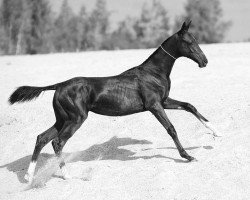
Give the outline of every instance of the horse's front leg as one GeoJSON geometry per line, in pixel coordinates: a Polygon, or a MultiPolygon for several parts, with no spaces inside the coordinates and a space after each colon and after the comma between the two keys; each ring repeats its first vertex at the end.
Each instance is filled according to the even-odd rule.
{"type": "Polygon", "coordinates": [[[220,135],[218,130],[203,116],[202,116],[192,104],[185,102],[178,101],[170,98],[168,98],[164,101],[163,105],[164,109],[175,109],[184,110],[191,113],[198,119],[199,119],[204,126],[212,131],[214,136],[217,137],[220,135]]]}
{"type": "Polygon", "coordinates": [[[172,125],[165,112],[164,109],[160,103],[155,103],[154,105],[149,108],[149,110],[158,120],[164,127],[167,131],[170,136],[171,136],[174,141],[175,144],[179,152],[180,156],[190,161],[195,160],[195,158],[194,158],[187,154],[187,153],[182,146],[178,138],[177,134],[173,125],[172,125]]]}

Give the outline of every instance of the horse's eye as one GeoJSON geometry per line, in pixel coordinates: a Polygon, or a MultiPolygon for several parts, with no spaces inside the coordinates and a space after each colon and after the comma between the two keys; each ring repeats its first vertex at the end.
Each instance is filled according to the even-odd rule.
{"type": "Polygon", "coordinates": [[[185,35],[182,37],[182,39],[183,41],[188,44],[192,44],[192,40],[190,38],[185,35]]]}
{"type": "Polygon", "coordinates": [[[183,41],[189,44],[192,44],[192,41],[190,39],[184,38],[183,37],[183,41]]]}

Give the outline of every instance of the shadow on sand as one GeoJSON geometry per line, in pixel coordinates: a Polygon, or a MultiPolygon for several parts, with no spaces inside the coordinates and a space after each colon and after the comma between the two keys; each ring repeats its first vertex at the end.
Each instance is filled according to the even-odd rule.
{"type": "MultiPolygon", "coordinates": [[[[62,155],[66,158],[66,162],[71,162],[69,163],[80,161],[91,161],[99,159],[100,160],[117,160],[124,161],[140,159],[163,158],[170,159],[178,163],[185,163],[189,162],[185,160],[168,157],[162,155],[144,156],[133,156],[137,153],[126,149],[119,148],[127,145],[148,144],[152,144],[152,142],[145,140],[140,140],[129,138],[121,138],[113,137],[108,141],[100,144],[96,144],[92,146],[85,150],[77,152],[69,153],[65,153],[62,155]],[[67,161],[67,156],[69,158],[67,161]]],[[[29,155],[24,157],[10,163],[0,166],[0,168],[6,168],[10,171],[16,173],[18,178],[21,183],[26,183],[27,181],[23,178],[26,172],[29,165],[31,159],[31,155],[29,155]]],[[[55,154],[41,153],[38,160],[37,164],[37,168],[42,167],[46,163],[48,159],[53,158],[55,154]]],[[[165,148],[157,148],[160,149],[177,149],[173,147],[167,147],[165,148]]],[[[201,147],[188,147],[187,150],[199,148],[201,147]]],[[[153,149],[148,147],[147,149],[142,149],[142,151],[153,149]]]]}

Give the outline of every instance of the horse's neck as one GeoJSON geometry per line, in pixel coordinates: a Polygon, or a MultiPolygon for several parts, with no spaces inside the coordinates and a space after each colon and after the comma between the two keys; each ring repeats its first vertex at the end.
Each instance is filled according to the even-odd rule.
{"type": "MultiPolygon", "coordinates": [[[[175,60],[174,58],[167,54],[160,46],[142,65],[145,70],[161,75],[165,75],[168,77],[169,77],[173,67],[175,60]]],[[[166,41],[162,44],[164,45],[164,49],[172,55],[176,55],[175,49],[173,46],[173,42],[171,46],[171,42],[166,41]]]]}

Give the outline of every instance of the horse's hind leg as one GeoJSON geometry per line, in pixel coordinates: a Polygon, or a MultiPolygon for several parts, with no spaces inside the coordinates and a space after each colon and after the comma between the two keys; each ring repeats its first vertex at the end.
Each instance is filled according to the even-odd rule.
{"type": "Polygon", "coordinates": [[[65,163],[63,159],[61,158],[62,150],[68,139],[73,136],[73,135],[80,127],[87,117],[87,115],[83,115],[85,116],[80,117],[75,121],[66,121],[63,127],[56,138],[52,141],[52,145],[54,150],[57,157],[60,158],[60,166],[64,180],[70,178],[70,176],[67,171],[65,167],[65,163]]]}
{"type": "Polygon", "coordinates": [[[58,131],[55,124],[53,126],[41,134],[37,136],[36,144],[35,147],[31,160],[28,170],[25,176],[25,179],[30,183],[32,182],[34,175],[36,165],[37,161],[37,159],[43,147],[49,142],[53,139],[55,138],[58,133],[58,131]]]}
{"type": "Polygon", "coordinates": [[[60,162],[60,166],[64,178],[68,178],[69,177],[66,171],[64,159],[61,157],[62,151],[62,150],[68,139],[73,136],[74,133],[79,129],[82,124],[86,119],[88,114],[88,111],[85,103],[87,98],[87,93],[84,92],[84,88],[80,87],[79,86],[78,90],[73,90],[75,91],[69,90],[68,92],[56,93],[53,102],[53,106],[55,113],[56,117],[58,120],[64,122],[60,124],[62,124],[62,128],[55,139],[52,141],[52,145],[56,155],[59,158],[60,162]]]}
{"type": "Polygon", "coordinates": [[[163,104],[164,109],[177,109],[184,110],[193,114],[204,126],[212,131],[214,136],[218,137],[220,135],[218,130],[214,127],[212,125],[205,117],[200,114],[194,106],[189,103],[185,102],[178,101],[170,98],[167,98],[163,104]]]}

